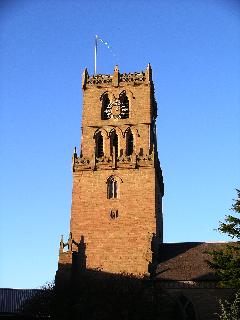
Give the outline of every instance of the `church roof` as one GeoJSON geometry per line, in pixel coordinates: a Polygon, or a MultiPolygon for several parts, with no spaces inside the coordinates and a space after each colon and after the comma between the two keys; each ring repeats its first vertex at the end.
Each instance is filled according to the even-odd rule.
{"type": "Polygon", "coordinates": [[[156,278],[160,280],[197,281],[211,281],[218,280],[213,270],[208,266],[207,261],[212,258],[206,252],[220,249],[224,244],[222,243],[215,243],[193,242],[186,242],[182,243],[165,243],[160,245],[159,254],[159,263],[156,270],[156,278]]]}
{"type": "Polygon", "coordinates": [[[23,304],[41,291],[43,290],[39,289],[16,289],[4,288],[0,288],[0,314],[5,313],[18,313],[21,308],[23,304]]]}

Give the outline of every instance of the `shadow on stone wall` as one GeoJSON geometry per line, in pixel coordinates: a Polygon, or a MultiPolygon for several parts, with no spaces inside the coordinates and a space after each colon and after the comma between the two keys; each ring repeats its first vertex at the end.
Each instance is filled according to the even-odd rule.
{"type": "Polygon", "coordinates": [[[129,320],[147,320],[155,319],[158,320],[182,320],[181,311],[177,302],[168,294],[156,287],[155,282],[148,279],[140,279],[130,275],[117,275],[94,270],[83,269],[75,270],[70,266],[64,266],[68,271],[72,269],[72,275],[71,280],[68,285],[62,286],[58,283],[54,286],[45,290],[39,295],[35,297],[24,306],[23,312],[26,316],[39,317],[50,316],[51,319],[71,319],[94,320],[129,320]]]}
{"type": "MultiPolygon", "coordinates": [[[[173,258],[181,257],[192,249],[197,248],[202,243],[185,243],[182,245],[177,244],[175,250],[166,250],[166,255],[162,254],[163,268],[160,273],[156,272],[156,277],[139,278],[130,274],[114,274],[86,268],[86,246],[84,242],[84,237],[82,235],[79,243],[75,242],[70,234],[69,239],[67,243],[60,242],[60,258],[55,280],[56,284],[51,287],[46,288],[36,296],[25,304],[21,314],[32,319],[36,318],[41,319],[47,317],[53,319],[110,320],[187,320],[194,320],[199,318],[196,316],[195,307],[200,319],[213,319],[214,312],[217,312],[217,305],[210,309],[209,306],[217,303],[217,297],[219,294],[209,281],[200,281],[208,278],[208,273],[197,278],[198,283],[175,281],[165,276],[163,281],[159,281],[158,276],[167,272],[173,273],[175,264],[172,271],[169,262],[173,258]],[[168,263],[165,269],[164,262],[168,263]],[[64,250],[66,246],[69,250],[64,250]]],[[[171,244],[172,249],[176,246],[171,244]]],[[[156,266],[153,261],[152,267],[156,266]]]]}

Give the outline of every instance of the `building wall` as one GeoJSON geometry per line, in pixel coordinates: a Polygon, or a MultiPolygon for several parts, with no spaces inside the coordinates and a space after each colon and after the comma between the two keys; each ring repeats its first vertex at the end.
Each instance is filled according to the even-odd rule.
{"type": "Polygon", "coordinates": [[[174,288],[164,289],[169,295],[175,298],[181,308],[182,312],[182,319],[189,319],[188,316],[188,311],[192,316],[193,314],[190,310],[189,305],[189,302],[192,306],[194,311],[194,315],[190,319],[194,320],[215,320],[219,319],[217,313],[220,313],[219,299],[226,299],[230,301],[234,295],[234,289],[210,288],[174,288]],[[187,299],[183,299],[184,296],[187,299]]]}
{"type": "MultiPolygon", "coordinates": [[[[125,273],[140,276],[154,271],[157,261],[158,244],[163,241],[162,204],[163,190],[163,180],[157,152],[157,145],[155,129],[156,107],[150,65],[145,72],[121,75],[116,67],[113,75],[97,75],[89,77],[86,69],[83,75],[83,106],[81,151],[78,157],[76,151],[73,156],[73,183],[70,234],[68,242],[64,243],[63,238],[60,244],[59,265],[56,277],[57,287],[77,286],[77,280],[81,282],[81,276],[85,277],[87,273],[91,274],[95,272],[85,269],[96,269],[104,272],[99,272],[100,276],[109,276],[109,272],[114,274],[125,273]],[[100,98],[103,93],[107,91],[110,100],[117,98],[124,89],[129,99],[129,119],[112,119],[102,120],[102,103],[100,98]],[[117,198],[109,199],[107,195],[107,181],[112,175],[118,183],[117,198]],[[134,152],[130,157],[126,156],[126,131],[130,128],[134,138],[134,152]],[[96,135],[101,132],[103,139],[104,156],[99,159],[95,155],[96,135]],[[118,136],[118,157],[110,152],[111,130],[115,130],[118,136]]],[[[229,298],[232,294],[232,290],[226,290],[209,287],[179,287],[178,281],[170,281],[172,287],[168,287],[156,279],[154,283],[154,291],[156,295],[166,292],[180,307],[179,319],[204,320],[217,319],[218,298],[229,298]]]]}
{"type": "MultiPolygon", "coordinates": [[[[149,65],[145,72],[130,74],[120,74],[116,66],[113,75],[98,75],[89,77],[86,70],[83,75],[83,106],[81,151],[80,158],[74,153],[73,162],[73,181],[72,204],[70,230],[75,243],[73,243],[73,251],[78,249],[76,245],[82,238],[85,244],[86,267],[114,273],[131,273],[137,275],[146,274],[151,269],[157,244],[162,240],[162,220],[161,201],[163,194],[161,187],[163,185],[161,171],[154,146],[156,139],[153,129],[155,125],[155,113],[156,106],[153,94],[154,90],[151,75],[151,68],[149,65]],[[129,118],[125,119],[113,118],[102,120],[102,104],[101,97],[106,91],[111,102],[116,100],[124,90],[129,100],[129,118]],[[107,199],[107,179],[112,176],[118,181],[118,195],[116,199],[107,199]],[[130,157],[126,157],[126,132],[130,129],[132,133],[134,142],[133,153],[130,157]],[[104,156],[100,159],[96,158],[96,136],[100,131],[103,138],[104,156]],[[118,136],[118,158],[111,152],[111,133],[113,129],[118,136]]],[[[66,256],[62,261],[67,265],[66,256]]]]}
{"type": "Polygon", "coordinates": [[[74,174],[72,205],[71,222],[71,231],[74,239],[78,242],[83,235],[86,246],[86,256],[87,268],[98,268],[104,271],[116,273],[123,272],[137,274],[143,274],[148,272],[148,266],[152,259],[151,243],[153,235],[156,231],[155,200],[155,170],[151,168],[149,169],[134,169],[85,171],[79,172],[74,174]],[[107,199],[107,180],[111,174],[115,176],[119,182],[118,199],[107,199]],[[111,210],[118,211],[118,218],[111,218],[111,210]]]}

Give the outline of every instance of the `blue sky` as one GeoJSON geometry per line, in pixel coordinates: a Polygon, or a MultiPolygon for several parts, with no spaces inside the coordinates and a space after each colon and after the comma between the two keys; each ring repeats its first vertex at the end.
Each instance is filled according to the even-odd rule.
{"type": "Polygon", "coordinates": [[[229,239],[213,230],[229,211],[240,180],[240,11],[240,1],[210,0],[206,1],[190,0],[133,1],[77,1],[69,0],[7,1],[1,0],[0,5],[0,210],[0,287],[35,288],[53,279],[57,268],[58,248],[61,234],[68,236],[71,201],[72,176],[71,171],[71,158],[74,145],[79,149],[80,139],[82,94],[81,89],[81,74],[86,66],[92,75],[94,64],[94,37],[96,33],[111,45],[116,57],[103,45],[99,46],[98,73],[112,73],[115,63],[119,64],[120,72],[131,72],[144,70],[148,62],[152,64],[158,110],[157,128],[158,136],[158,149],[165,182],[164,211],[164,242],[201,241],[219,241],[229,239]]]}

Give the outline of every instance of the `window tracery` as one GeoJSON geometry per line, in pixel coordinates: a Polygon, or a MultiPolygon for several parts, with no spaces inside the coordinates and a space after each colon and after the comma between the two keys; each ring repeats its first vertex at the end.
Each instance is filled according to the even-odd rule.
{"type": "Polygon", "coordinates": [[[113,94],[111,101],[110,100],[107,92],[105,92],[101,95],[100,100],[102,102],[101,117],[102,120],[113,119],[124,119],[129,118],[129,100],[126,94],[125,90],[120,93],[118,97],[113,94]]]}

